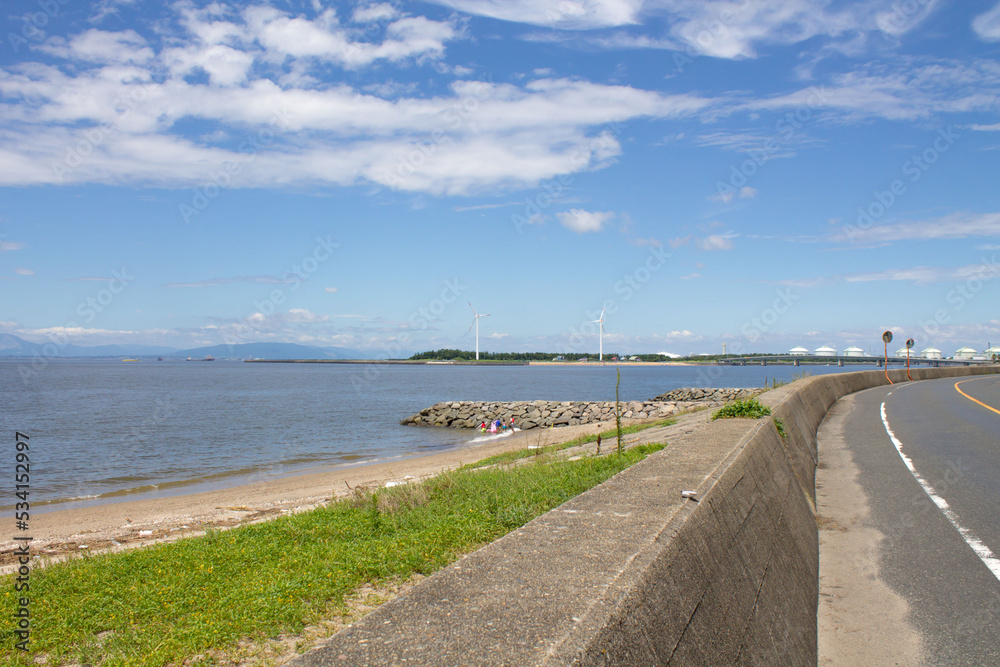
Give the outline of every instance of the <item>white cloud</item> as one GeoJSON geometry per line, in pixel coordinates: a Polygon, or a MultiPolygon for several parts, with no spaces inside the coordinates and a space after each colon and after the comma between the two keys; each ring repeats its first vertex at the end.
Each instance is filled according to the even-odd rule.
{"type": "Polygon", "coordinates": [[[119,32],[111,32],[94,29],[90,29],[68,40],[60,38],[51,38],[37,48],[41,51],[63,58],[83,60],[90,63],[142,64],[151,60],[155,53],[147,45],[146,40],[133,30],[126,30],[119,32]]]}
{"type": "Polygon", "coordinates": [[[13,270],[16,274],[24,276],[30,276],[36,273],[32,270],[22,267],[18,267],[13,270]]]}
{"type": "Polygon", "coordinates": [[[352,22],[367,23],[388,20],[398,17],[399,13],[393,6],[387,3],[381,3],[357,8],[352,15],[352,22]]]}
{"type": "Polygon", "coordinates": [[[1000,213],[989,213],[979,214],[960,212],[946,216],[927,220],[889,224],[877,224],[866,230],[859,229],[852,225],[848,226],[844,232],[831,236],[830,240],[841,242],[845,240],[856,243],[866,244],[914,240],[937,240],[976,237],[993,237],[1000,236],[1000,213]]]}
{"type": "Polygon", "coordinates": [[[695,243],[698,248],[704,251],[711,251],[728,250],[733,248],[733,243],[729,240],[733,235],[711,235],[701,239],[696,239],[695,243]]]}
{"type": "Polygon", "coordinates": [[[741,108],[750,111],[792,109],[812,117],[836,113],[849,119],[877,117],[896,121],[928,118],[937,114],[993,111],[1000,91],[1000,72],[995,61],[979,59],[962,62],[951,60],[906,58],[864,66],[857,70],[836,75],[827,83],[786,94],[745,102],[741,108]]]}
{"type": "Polygon", "coordinates": [[[332,286],[324,288],[324,291],[328,293],[337,293],[339,290],[339,288],[332,286]]]}
{"type": "Polygon", "coordinates": [[[329,320],[329,316],[315,314],[307,309],[301,308],[291,308],[283,318],[285,322],[292,323],[310,323],[325,322],[329,320]]]}
{"type": "Polygon", "coordinates": [[[1000,277],[1000,267],[995,258],[985,259],[982,263],[955,267],[932,267],[922,266],[898,269],[892,269],[876,272],[855,274],[844,276],[843,281],[850,282],[902,281],[918,284],[926,284],[944,282],[962,281],[974,279],[987,280],[1000,277]]]}
{"type": "Polygon", "coordinates": [[[737,190],[730,188],[719,192],[719,194],[710,196],[709,199],[713,201],[718,201],[724,203],[730,203],[734,198],[745,199],[749,199],[755,197],[757,193],[756,189],[749,186],[744,186],[737,190]]]}
{"type": "MultiPolygon", "coordinates": [[[[189,288],[212,287],[226,284],[239,283],[288,284],[296,282],[298,279],[292,276],[280,277],[264,275],[256,276],[241,276],[222,278],[217,278],[191,282],[175,282],[164,284],[163,287],[176,288],[189,288]]],[[[106,278],[82,278],[78,280],[109,280],[106,278]]]]}
{"type": "Polygon", "coordinates": [[[240,167],[229,187],[374,183],[405,191],[464,194],[483,189],[530,185],[555,176],[606,166],[622,149],[611,129],[594,134],[594,129],[630,119],[685,117],[706,106],[710,101],[687,95],[666,95],[625,86],[609,86],[576,80],[550,79],[532,81],[523,86],[467,81],[453,83],[450,93],[435,97],[385,99],[340,85],[324,88],[283,87],[264,77],[240,82],[252,70],[243,59],[210,61],[210,53],[223,54],[232,46],[177,47],[160,55],[173,69],[167,80],[156,81],[152,72],[136,67],[65,69],[30,63],[0,74],[0,94],[12,101],[4,109],[8,127],[0,130],[0,185],[79,182],[126,183],[173,187],[203,184],[228,165],[240,167]],[[217,123],[229,131],[189,139],[176,128],[189,119],[217,123]],[[66,147],[79,145],[96,125],[104,125],[84,158],[69,166],[66,147]],[[209,72],[210,83],[194,83],[183,78],[195,66],[209,72]],[[224,147],[211,145],[212,136],[233,137],[224,147]],[[256,149],[252,143],[266,132],[267,145],[256,149]]]}
{"type": "Polygon", "coordinates": [[[259,6],[247,9],[245,13],[248,30],[265,49],[269,58],[314,58],[352,68],[362,67],[381,60],[396,62],[419,57],[438,57],[444,53],[445,43],[457,37],[456,29],[450,23],[433,21],[423,17],[402,17],[388,24],[384,30],[384,39],[380,42],[354,41],[350,32],[341,27],[333,10],[326,10],[313,21],[300,17],[291,17],[277,9],[259,6]]]}
{"type": "Polygon", "coordinates": [[[1000,2],[994,8],[977,16],[972,25],[974,30],[980,38],[986,41],[1000,41],[1000,2]]]}
{"type": "Polygon", "coordinates": [[[896,1],[891,7],[875,14],[875,23],[882,32],[893,37],[901,37],[924,21],[936,8],[939,4],[938,0],[924,0],[920,2],[901,3],[896,1]]]}
{"type": "Polygon", "coordinates": [[[1000,123],[995,124],[985,125],[974,124],[966,127],[975,131],[1000,131],[1000,123]]]}
{"type": "Polygon", "coordinates": [[[12,242],[0,240],[0,252],[14,251],[23,249],[26,245],[24,243],[16,242],[12,242]]]}
{"type": "Polygon", "coordinates": [[[205,47],[191,47],[171,49],[163,53],[163,61],[169,68],[173,76],[182,78],[200,69],[206,73],[212,83],[221,86],[236,86],[245,82],[249,71],[254,61],[254,55],[223,45],[213,45],[205,47]]]}
{"type": "Polygon", "coordinates": [[[601,230],[605,223],[615,218],[616,214],[613,212],[591,212],[580,209],[572,209],[568,212],[559,212],[555,214],[560,223],[572,231],[578,233],[596,232],[601,230]]]}
{"type": "Polygon", "coordinates": [[[642,0],[434,0],[438,3],[466,13],[489,17],[507,21],[563,29],[588,29],[633,24],[638,22],[638,12],[643,4],[642,0]]]}

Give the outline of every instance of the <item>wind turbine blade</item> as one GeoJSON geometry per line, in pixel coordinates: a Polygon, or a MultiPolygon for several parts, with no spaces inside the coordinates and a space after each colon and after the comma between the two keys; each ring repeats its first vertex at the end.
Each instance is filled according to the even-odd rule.
{"type": "Polygon", "coordinates": [[[471,332],[472,329],[475,325],[478,319],[478,316],[474,318],[472,323],[469,328],[468,332],[471,332]]]}
{"type": "Polygon", "coordinates": [[[477,316],[479,317],[487,317],[492,316],[489,314],[484,314],[482,315],[477,316]]]}
{"type": "Polygon", "coordinates": [[[604,312],[605,314],[605,310],[603,307],[602,310],[599,320],[603,322],[604,312]]]}
{"type": "Polygon", "coordinates": [[[478,318],[478,314],[474,307],[472,306],[471,302],[467,302],[470,306],[470,307],[476,315],[478,318]]]}

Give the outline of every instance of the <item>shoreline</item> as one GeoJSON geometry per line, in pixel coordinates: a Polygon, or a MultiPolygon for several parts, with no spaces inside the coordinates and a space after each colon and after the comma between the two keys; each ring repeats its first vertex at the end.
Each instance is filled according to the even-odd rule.
{"type": "MultiPolygon", "coordinates": [[[[588,434],[601,432],[614,426],[612,421],[584,425],[516,432],[512,435],[476,445],[405,458],[304,473],[200,492],[129,500],[46,511],[31,516],[31,550],[37,559],[58,561],[72,554],[114,551],[204,534],[207,529],[223,529],[262,521],[286,514],[310,510],[333,500],[348,496],[358,487],[367,488],[422,480],[503,452],[564,442],[588,434]]],[[[8,537],[0,545],[0,574],[10,573],[15,566],[17,543],[8,537]]],[[[7,536],[15,534],[12,515],[4,520],[7,536]]]]}

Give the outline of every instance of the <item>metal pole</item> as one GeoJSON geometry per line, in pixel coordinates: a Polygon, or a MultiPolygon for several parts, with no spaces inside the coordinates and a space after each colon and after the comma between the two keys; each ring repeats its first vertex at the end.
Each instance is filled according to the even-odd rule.
{"type": "Polygon", "coordinates": [[[888,341],[884,341],[885,347],[884,360],[885,358],[885,376],[888,382],[892,385],[893,384],[888,374],[888,366],[887,349],[888,341]]]}

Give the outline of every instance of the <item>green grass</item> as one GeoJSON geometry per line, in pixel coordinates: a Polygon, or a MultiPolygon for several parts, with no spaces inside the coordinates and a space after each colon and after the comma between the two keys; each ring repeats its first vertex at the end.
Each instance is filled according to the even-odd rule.
{"type": "Polygon", "coordinates": [[[711,417],[712,421],[722,418],[745,418],[758,419],[771,414],[770,408],[762,404],[755,398],[738,400],[728,404],[714,412],[711,417]]]}
{"type": "MultiPolygon", "coordinates": [[[[472,469],[513,463],[525,458],[550,454],[596,441],[599,434],[589,434],[568,441],[534,449],[522,449],[506,452],[463,466],[463,469],[472,469]]],[[[676,419],[666,419],[650,423],[642,424],[635,424],[622,427],[622,434],[627,435],[637,433],[650,428],[672,425],[676,423],[676,419]]],[[[599,433],[603,443],[612,438],[617,437],[617,428],[599,433]]]]}
{"type": "Polygon", "coordinates": [[[240,642],[261,642],[282,633],[299,633],[305,625],[337,615],[351,595],[366,584],[380,585],[432,572],[616,474],[664,445],[632,447],[621,455],[589,456],[573,461],[555,460],[522,466],[456,471],[416,484],[365,492],[311,511],[258,524],[116,554],[95,554],[31,571],[32,652],[26,655],[14,649],[12,615],[17,597],[11,576],[0,578],[0,663],[27,666],[38,653],[47,656],[47,665],[179,665],[198,653],[235,651],[240,642]]]}
{"type": "MultiPolygon", "coordinates": [[[[712,414],[711,420],[715,420],[725,418],[744,418],[759,419],[771,414],[771,409],[761,403],[755,398],[740,400],[729,403],[712,414]]],[[[782,420],[772,416],[772,420],[779,435],[783,439],[787,438],[787,434],[782,420]]]]}

